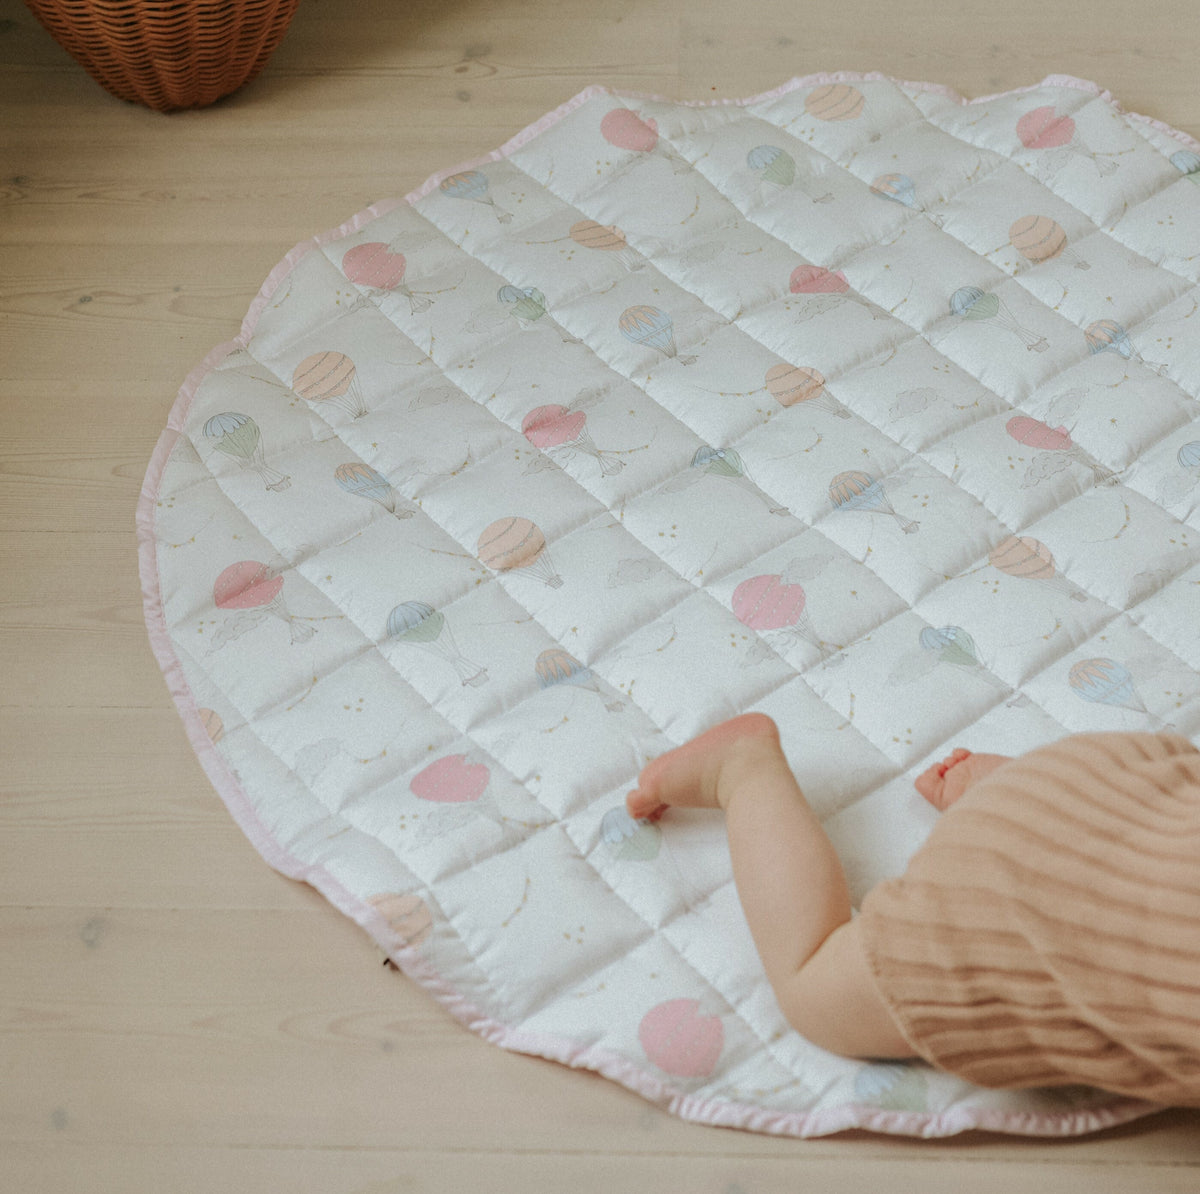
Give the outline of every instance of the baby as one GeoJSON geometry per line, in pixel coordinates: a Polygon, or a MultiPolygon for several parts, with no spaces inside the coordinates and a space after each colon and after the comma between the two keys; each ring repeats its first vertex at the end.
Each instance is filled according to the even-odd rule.
{"type": "Polygon", "coordinates": [[[984,1087],[1020,1087],[1085,1084],[1157,1103],[1200,1106],[1200,752],[1177,734],[1081,733],[1017,758],[957,750],[915,780],[918,792],[945,814],[902,876],[879,884],[867,894],[855,919],[839,858],[789,768],[772,718],[752,712],[723,723],[646,765],[626,805],[633,818],[657,820],[671,807],[723,809],[738,894],[765,971],[785,1017],[806,1039],[834,1053],[865,1059],[919,1058],[984,1087]]]}

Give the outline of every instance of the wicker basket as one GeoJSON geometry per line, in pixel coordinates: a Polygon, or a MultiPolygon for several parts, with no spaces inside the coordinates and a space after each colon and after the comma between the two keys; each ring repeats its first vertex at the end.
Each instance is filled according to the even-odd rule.
{"type": "Polygon", "coordinates": [[[28,6],[55,39],[111,94],[162,111],[208,105],[257,76],[284,35],[300,0],[25,0],[28,6]]]}

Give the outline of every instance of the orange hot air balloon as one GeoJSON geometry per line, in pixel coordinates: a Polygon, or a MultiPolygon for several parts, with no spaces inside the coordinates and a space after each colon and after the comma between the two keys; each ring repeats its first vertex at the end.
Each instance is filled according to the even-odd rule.
{"type": "Polygon", "coordinates": [[[488,567],[501,572],[525,570],[552,588],[561,587],[563,581],[554,568],[546,549],[546,540],[541,530],[529,519],[508,515],[489,524],[479,536],[477,547],[478,558],[488,567]]]}
{"type": "Polygon", "coordinates": [[[418,896],[408,893],[383,892],[368,897],[367,902],[376,909],[384,919],[403,947],[416,948],[428,938],[432,930],[433,920],[429,907],[418,896]]]}
{"type": "Polygon", "coordinates": [[[769,368],[765,377],[767,389],[781,406],[787,407],[802,404],[828,411],[841,418],[851,418],[850,412],[827,391],[825,377],[816,369],[781,363],[769,368]]]}
{"type": "Polygon", "coordinates": [[[308,356],[294,369],[292,387],[305,400],[315,404],[328,402],[338,406],[356,419],[368,413],[357,381],[357,371],[353,360],[345,354],[334,351],[322,351],[308,356]]]}
{"type": "Polygon", "coordinates": [[[1068,594],[1073,600],[1086,601],[1086,595],[1082,593],[1058,572],[1053,555],[1045,544],[1030,536],[1008,536],[989,552],[989,563],[1003,573],[1016,578],[1035,580],[1046,586],[1068,594]]]}
{"type": "Polygon", "coordinates": [[[585,220],[574,223],[569,231],[570,239],[583,248],[608,253],[626,269],[632,271],[639,269],[646,264],[645,260],[637,250],[628,245],[625,232],[615,225],[603,225],[591,220],[585,220]]]}
{"type": "Polygon", "coordinates": [[[821,85],[809,93],[805,100],[805,109],[807,113],[817,119],[830,122],[837,122],[857,119],[863,112],[865,105],[865,97],[857,88],[845,83],[821,85]]]}
{"type": "Polygon", "coordinates": [[[569,231],[570,238],[576,243],[586,248],[607,251],[618,251],[627,247],[627,241],[624,233],[614,225],[603,225],[591,220],[584,220],[573,224],[569,231]]]}
{"type": "Polygon", "coordinates": [[[1090,265],[1068,248],[1068,239],[1064,229],[1048,216],[1027,215],[1013,222],[1009,230],[1010,243],[1014,249],[1034,265],[1059,258],[1079,269],[1089,269],[1090,265]]]}

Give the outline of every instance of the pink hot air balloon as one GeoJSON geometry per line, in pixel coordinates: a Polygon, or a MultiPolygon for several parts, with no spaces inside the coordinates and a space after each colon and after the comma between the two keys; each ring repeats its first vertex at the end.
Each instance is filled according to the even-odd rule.
{"type": "Polygon", "coordinates": [[[744,625],[760,633],[778,632],[782,640],[803,640],[824,653],[824,645],[816,634],[806,613],[806,595],[802,585],[787,583],[778,574],[763,574],[747,579],[739,584],[732,595],[731,606],[735,615],[744,625]]]}
{"type": "Polygon", "coordinates": [[[224,569],[214,582],[213,601],[218,609],[231,612],[261,610],[280,618],[288,625],[292,643],[308,641],[315,633],[314,628],[298,622],[287,612],[282,600],[283,577],[257,561],[240,561],[224,569]]]}
{"type": "Polygon", "coordinates": [[[1040,450],[1060,453],[1091,469],[1098,485],[1113,482],[1116,473],[1095,461],[1074,443],[1065,426],[1054,428],[1029,416],[1013,416],[1006,424],[1006,430],[1010,437],[1025,446],[1040,450]]]}
{"type": "Polygon", "coordinates": [[[1095,166],[1101,176],[1113,173],[1117,168],[1117,163],[1097,158],[1078,136],[1075,122],[1071,116],[1058,114],[1053,106],[1042,106],[1024,114],[1017,122],[1016,132],[1023,145],[1028,149],[1045,150],[1059,149],[1088,158],[1095,166]]]}
{"type": "Polygon", "coordinates": [[[481,763],[469,763],[464,754],[453,754],[444,757],[426,767],[411,780],[410,789],[418,798],[437,803],[460,803],[477,801],[485,790],[490,778],[489,768],[481,763]]]}
{"type": "Polygon", "coordinates": [[[638,1037],[648,1059],[661,1070],[674,1076],[688,1078],[709,1077],[715,1069],[724,1046],[724,1031],[720,1017],[702,1015],[698,1001],[684,997],[659,1003],[645,1015],[639,1024],[638,1037]]]}
{"type": "Polygon", "coordinates": [[[670,161],[678,173],[691,168],[689,163],[660,140],[656,121],[651,117],[642,118],[630,108],[615,108],[606,114],[601,122],[600,130],[603,138],[614,147],[640,154],[648,154],[657,151],[670,161]]]}
{"type": "Polygon", "coordinates": [[[575,450],[584,452],[597,460],[604,475],[612,475],[620,471],[625,465],[611,452],[599,450],[595,445],[586,426],[586,415],[583,411],[573,410],[558,404],[548,404],[529,411],[522,421],[522,432],[531,444],[547,452],[561,451],[568,456],[575,450]]]}
{"type": "Polygon", "coordinates": [[[805,301],[800,313],[801,319],[806,320],[823,314],[840,306],[847,301],[858,303],[875,318],[879,311],[867,300],[853,290],[843,272],[805,263],[794,268],[789,277],[789,290],[791,294],[803,296],[805,301]]]}
{"type": "Polygon", "coordinates": [[[351,248],[342,258],[342,269],[348,280],[377,294],[395,291],[407,297],[413,314],[426,309],[432,304],[428,298],[415,294],[405,283],[407,263],[403,253],[394,252],[383,242],[368,242],[351,248]]]}

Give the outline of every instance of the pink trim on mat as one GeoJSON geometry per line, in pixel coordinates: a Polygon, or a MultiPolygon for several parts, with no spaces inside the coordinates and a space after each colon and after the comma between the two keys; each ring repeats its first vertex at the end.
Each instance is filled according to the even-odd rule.
{"type": "Polygon", "coordinates": [[[1117,1099],[1103,1108],[1045,1113],[956,1108],[941,1114],[889,1111],[866,1105],[847,1105],[818,1112],[785,1112],[687,1094],[623,1056],[598,1047],[583,1047],[570,1038],[527,1032],[492,1019],[441,977],[412,947],[396,948],[395,936],[378,910],[351,894],[326,868],[304,863],[288,851],[270,832],[206,731],[166,625],[154,532],[156,503],[164,468],[185,426],[188,411],[203,378],[232,352],[248,345],[260,315],[281,283],[310,251],[354,233],[388,211],[428,195],[447,176],[505,158],[589,100],[600,95],[694,107],[747,106],[823,83],[882,81],[939,94],[966,106],[1052,86],[1074,88],[1109,102],[1116,111],[1174,138],[1199,153],[1200,141],[1157,120],[1124,110],[1111,93],[1088,81],[1065,75],[1049,75],[1039,84],[969,100],[943,85],[898,80],[880,73],[833,72],[794,78],[767,92],[747,98],[689,101],[592,85],[522,130],[498,149],[435,174],[407,196],[374,203],[340,225],[293,247],[270,273],[247,311],[237,338],[212,348],[182,384],[146,470],[136,514],[141,586],[149,640],[192,745],[211,783],[246,836],[273,869],[313,887],[341,912],[359,924],[390,957],[465,1027],[502,1048],[597,1072],[684,1119],[703,1124],[800,1137],[817,1137],[852,1129],[933,1138],[980,1130],[1032,1136],[1065,1137],[1106,1129],[1164,1110],[1159,1106],[1132,1099],[1117,1099]]]}

